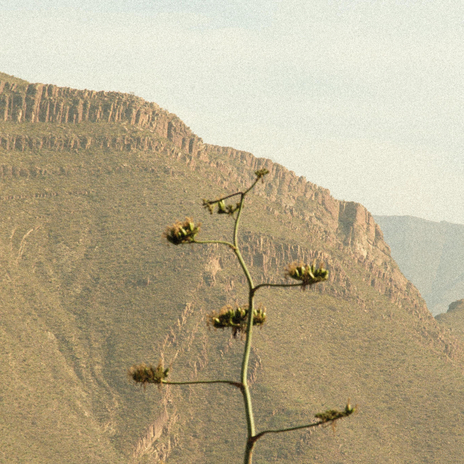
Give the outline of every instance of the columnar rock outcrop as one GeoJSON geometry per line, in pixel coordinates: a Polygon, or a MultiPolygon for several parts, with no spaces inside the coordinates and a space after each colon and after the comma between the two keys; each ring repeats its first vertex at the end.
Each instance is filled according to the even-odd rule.
{"type": "Polygon", "coordinates": [[[4,121],[40,123],[71,123],[75,124],[83,122],[127,123],[149,130],[158,136],[166,138],[172,142],[181,149],[189,153],[196,153],[202,144],[200,139],[184,124],[174,115],[162,109],[156,103],[149,103],[140,98],[134,96],[116,92],[101,92],[63,88],[52,85],[30,84],[24,89],[8,82],[0,82],[0,121],[4,121]]]}

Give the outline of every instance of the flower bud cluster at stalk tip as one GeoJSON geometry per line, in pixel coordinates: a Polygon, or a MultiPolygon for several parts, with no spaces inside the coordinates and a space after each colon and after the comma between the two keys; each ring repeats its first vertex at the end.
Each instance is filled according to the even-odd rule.
{"type": "Polygon", "coordinates": [[[269,173],[270,172],[266,169],[265,168],[255,171],[255,174],[258,179],[262,179],[263,177],[269,173]]]}
{"type": "Polygon", "coordinates": [[[312,265],[308,265],[303,263],[297,263],[295,262],[288,265],[286,272],[287,276],[292,278],[292,279],[301,281],[303,283],[303,287],[327,280],[329,275],[329,271],[323,267],[323,263],[320,264],[320,268],[316,266],[315,260],[312,265]]]}
{"type": "Polygon", "coordinates": [[[356,412],[356,406],[353,407],[350,403],[349,399],[347,403],[344,410],[340,411],[341,410],[327,410],[321,413],[315,414],[315,417],[319,419],[324,422],[335,421],[342,418],[346,417],[356,412]]]}
{"type": "Polygon", "coordinates": [[[129,370],[129,375],[136,383],[140,383],[144,385],[149,384],[147,383],[161,384],[163,380],[167,378],[169,370],[169,368],[164,369],[163,365],[160,362],[156,368],[151,365],[147,365],[143,363],[141,364],[132,366],[129,370]]]}
{"type": "Polygon", "coordinates": [[[234,205],[226,205],[225,200],[219,200],[211,201],[203,199],[203,207],[209,210],[210,214],[214,213],[215,206],[217,206],[217,214],[226,214],[231,215],[240,208],[240,201],[234,205]]]}
{"type": "Polygon", "coordinates": [[[172,244],[177,245],[186,243],[190,243],[194,241],[196,235],[199,233],[201,223],[195,224],[192,219],[186,217],[185,221],[179,221],[167,228],[164,234],[167,240],[172,244]]]}
{"type": "MultiPolygon", "coordinates": [[[[248,317],[249,312],[248,305],[241,306],[234,309],[231,305],[226,305],[218,312],[214,312],[208,315],[208,325],[218,329],[224,329],[230,327],[232,331],[234,338],[241,332],[245,332],[247,327],[248,317]]],[[[265,308],[253,309],[253,325],[263,325],[266,320],[266,312],[265,308]]]]}

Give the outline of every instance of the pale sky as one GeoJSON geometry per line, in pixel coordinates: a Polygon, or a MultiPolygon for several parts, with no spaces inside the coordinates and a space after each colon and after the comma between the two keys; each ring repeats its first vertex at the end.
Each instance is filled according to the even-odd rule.
{"type": "Polygon", "coordinates": [[[361,202],[374,215],[411,215],[431,220],[464,224],[464,1],[458,0],[86,0],[0,0],[0,71],[31,81],[71,87],[132,92],[178,115],[204,142],[234,147],[277,162],[330,191],[337,199],[361,202]]]}

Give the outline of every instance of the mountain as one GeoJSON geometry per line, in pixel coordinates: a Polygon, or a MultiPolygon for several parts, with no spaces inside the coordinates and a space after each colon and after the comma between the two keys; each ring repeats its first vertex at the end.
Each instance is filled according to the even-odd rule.
{"type": "Polygon", "coordinates": [[[462,263],[464,262],[464,225],[454,224],[446,222],[434,222],[409,216],[375,216],[375,220],[381,227],[387,242],[391,247],[392,255],[406,277],[418,288],[426,302],[431,313],[435,315],[446,311],[451,302],[464,297],[464,271],[462,263]]]}
{"type": "Polygon", "coordinates": [[[450,304],[447,313],[442,313],[436,316],[436,320],[443,326],[447,328],[454,336],[462,342],[464,342],[464,299],[460,299],[450,304]]]}
{"type": "Polygon", "coordinates": [[[133,95],[72,89],[26,82],[0,73],[0,390],[0,461],[11,463],[156,463],[237,463],[243,460],[245,420],[240,395],[226,386],[139,388],[127,380],[127,368],[139,362],[157,363],[162,356],[171,369],[171,380],[226,378],[237,379],[244,342],[222,331],[208,331],[205,315],[229,302],[243,302],[246,292],[240,269],[229,250],[218,246],[170,247],[161,238],[166,226],[189,215],[202,222],[202,237],[230,237],[230,219],[211,215],[201,207],[201,198],[214,198],[249,185],[257,169],[266,168],[271,172],[250,197],[243,212],[240,242],[255,281],[282,282],[288,262],[323,260],[330,271],[330,281],[303,292],[286,289],[264,289],[258,301],[267,307],[268,322],[254,336],[250,373],[258,431],[310,422],[318,411],[345,405],[348,398],[359,407],[359,414],[340,423],[335,434],[330,428],[263,438],[256,447],[255,462],[392,463],[457,463],[463,458],[464,351],[462,343],[433,319],[417,289],[400,272],[380,229],[368,211],[360,204],[335,200],[326,189],[314,185],[277,164],[234,149],[206,144],[174,115],[133,95]]]}

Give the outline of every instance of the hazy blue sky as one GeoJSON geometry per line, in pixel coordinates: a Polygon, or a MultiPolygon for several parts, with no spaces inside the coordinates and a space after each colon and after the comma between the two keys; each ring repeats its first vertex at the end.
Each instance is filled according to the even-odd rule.
{"type": "Polygon", "coordinates": [[[412,215],[436,221],[464,223],[464,2],[460,0],[269,0],[0,0],[0,70],[28,80],[78,88],[132,92],[169,110],[186,122],[206,142],[235,147],[278,162],[310,181],[329,189],[336,198],[361,202],[375,215],[412,215]]]}

